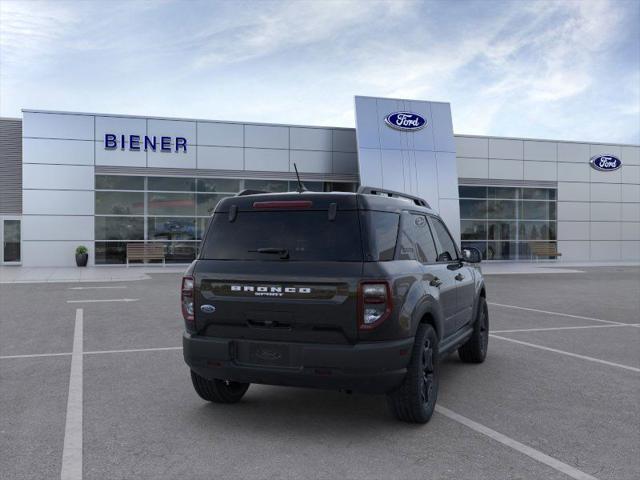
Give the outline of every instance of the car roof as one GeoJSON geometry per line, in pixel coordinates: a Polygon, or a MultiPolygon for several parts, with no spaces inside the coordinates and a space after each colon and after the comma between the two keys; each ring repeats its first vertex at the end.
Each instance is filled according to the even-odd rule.
{"type": "MultiPolygon", "coordinates": [[[[233,208],[242,211],[252,211],[256,208],[253,204],[260,203],[261,210],[271,210],[270,205],[277,205],[269,202],[288,202],[305,201],[310,202],[310,206],[305,208],[313,210],[326,210],[330,208],[330,204],[336,204],[337,210],[367,210],[399,212],[406,210],[437,215],[432,209],[418,204],[410,198],[394,197],[378,194],[343,192],[314,192],[308,191],[300,192],[262,193],[249,192],[242,192],[235,196],[226,198],[220,201],[215,209],[216,213],[228,212],[233,208]]],[[[281,210],[288,208],[283,203],[273,208],[281,210]]]]}

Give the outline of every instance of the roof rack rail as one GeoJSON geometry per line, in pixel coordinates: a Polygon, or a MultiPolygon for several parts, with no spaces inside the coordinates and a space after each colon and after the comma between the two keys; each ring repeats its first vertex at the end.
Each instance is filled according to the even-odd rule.
{"type": "Polygon", "coordinates": [[[271,193],[266,191],[260,190],[249,189],[245,189],[236,194],[236,196],[242,196],[258,194],[264,194],[271,193]]]}
{"type": "Polygon", "coordinates": [[[385,196],[393,198],[397,198],[409,200],[416,204],[416,205],[428,208],[431,208],[429,204],[422,198],[405,193],[390,190],[376,187],[360,186],[357,192],[359,194],[369,194],[374,195],[385,196]]]}

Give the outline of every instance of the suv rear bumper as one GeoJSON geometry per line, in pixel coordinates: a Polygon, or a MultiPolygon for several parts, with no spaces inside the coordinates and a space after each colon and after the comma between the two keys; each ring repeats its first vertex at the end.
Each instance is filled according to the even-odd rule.
{"type": "Polygon", "coordinates": [[[385,393],[398,387],[404,378],[413,345],[413,338],[392,341],[363,343],[352,345],[319,344],[284,342],[270,342],[197,336],[184,333],[183,338],[183,352],[185,361],[193,371],[206,378],[263,384],[349,390],[368,393],[385,393]]]}

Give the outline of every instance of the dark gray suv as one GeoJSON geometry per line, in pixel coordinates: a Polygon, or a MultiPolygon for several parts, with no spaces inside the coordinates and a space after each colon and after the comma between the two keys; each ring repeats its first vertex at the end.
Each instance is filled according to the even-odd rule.
{"type": "Polygon", "coordinates": [[[475,248],[459,251],[445,224],[423,199],[387,191],[362,187],[357,193],[268,193],[244,192],[219,202],[212,217],[198,259],[191,264],[182,280],[181,301],[186,330],[183,337],[184,354],[196,392],[205,400],[222,403],[238,402],[252,383],[322,388],[386,394],[391,411],[400,420],[422,423],[429,421],[437,399],[440,359],[456,349],[462,362],[482,363],[487,353],[489,323],[484,282],[479,268],[480,254],[475,248]]]}

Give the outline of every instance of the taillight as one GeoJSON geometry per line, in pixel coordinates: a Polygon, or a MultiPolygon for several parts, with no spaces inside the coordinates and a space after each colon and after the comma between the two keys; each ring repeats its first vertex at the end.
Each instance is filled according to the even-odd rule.
{"type": "Polygon", "coordinates": [[[363,282],[359,285],[358,304],[358,325],[360,330],[367,330],[375,328],[381,323],[390,315],[392,308],[392,298],[390,288],[388,282],[378,282],[372,281],[370,282],[363,282]]]}
{"type": "Polygon", "coordinates": [[[181,307],[184,320],[188,330],[193,330],[195,325],[194,316],[194,279],[190,276],[186,276],[182,278],[181,293],[181,307]]]}

